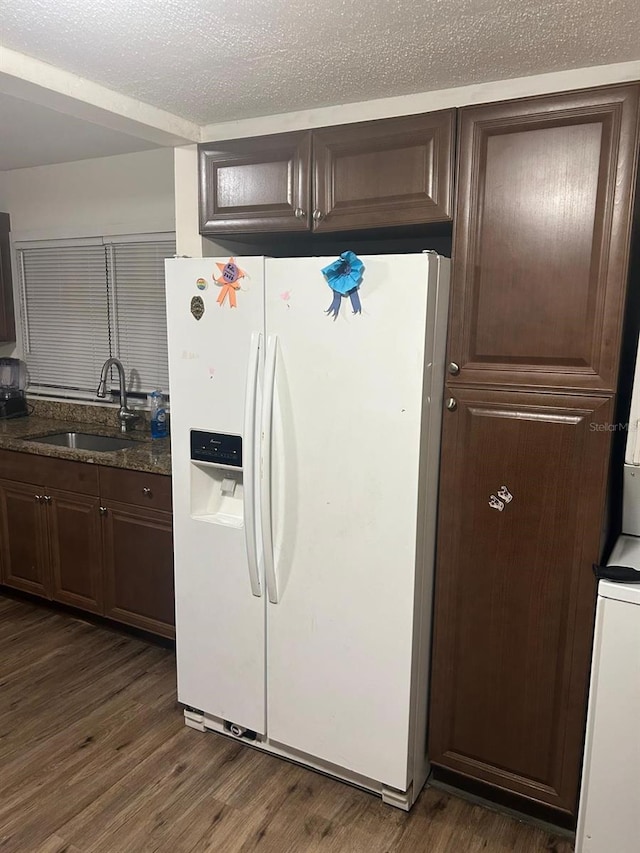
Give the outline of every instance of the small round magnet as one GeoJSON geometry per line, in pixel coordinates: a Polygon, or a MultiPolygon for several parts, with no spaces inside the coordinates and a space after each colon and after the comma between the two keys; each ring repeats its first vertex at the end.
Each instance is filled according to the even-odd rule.
{"type": "Polygon", "coordinates": [[[196,282],[196,286],[199,290],[203,291],[206,290],[208,285],[206,279],[202,278],[198,278],[196,282]]]}

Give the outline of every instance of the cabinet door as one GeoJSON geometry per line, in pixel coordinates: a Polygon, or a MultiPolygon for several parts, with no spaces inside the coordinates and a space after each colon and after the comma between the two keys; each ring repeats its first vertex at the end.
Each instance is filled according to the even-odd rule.
{"type": "Polygon", "coordinates": [[[596,586],[591,564],[598,561],[610,438],[609,425],[613,407],[611,398],[458,389],[448,391],[457,403],[457,410],[444,412],[433,652],[429,754],[433,763],[574,814],[583,741],[596,586]],[[498,494],[505,486],[512,498],[498,494]]]}
{"type": "Polygon", "coordinates": [[[102,545],[98,498],[59,491],[49,490],[45,498],[49,536],[52,590],[52,596],[54,600],[97,613],[102,613],[102,545]]]}
{"type": "Polygon", "coordinates": [[[217,234],[292,231],[307,231],[309,227],[311,132],[303,131],[257,138],[204,144],[199,146],[200,194],[200,230],[202,234],[217,234]]]}
{"type": "Polygon", "coordinates": [[[2,582],[8,586],[41,596],[50,597],[50,588],[46,518],[42,501],[43,493],[41,488],[33,485],[7,481],[0,481],[0,520],[2,535],[0,550],[2,561],[2,582]]]}
{"type": "Polygon", "coordinates": [[[461,366],[454,383],[544,387],[554,389],[615,390],[627,273],[636,149],[639,86],[632,85],[462,109],[460,114],[458,193],[449,346],[449,358],[461,366]]]}
{"type": "Polygon", "coordinates": [[[10,228],[9,214],[0,213],[0,342],[12,342],[16,340],[13,301],[13,293],[11,269],[9,234],[10,228]]]}
{"type": "Polygon", "coordinates": [[[168,637],[175,637],[172,515],[166,512],[144,509],[124,504],[109,502],[103,517],[105,581],[105,615],[119,621],[168,637]]]}
{"type": "Polygon", "coordinates": [[[313,131],[314,186],[313,227],[315,231],[334,231],[450,221],[452,217],[453,170],[455,109],[435,113],[353,124],[313,131]]]}

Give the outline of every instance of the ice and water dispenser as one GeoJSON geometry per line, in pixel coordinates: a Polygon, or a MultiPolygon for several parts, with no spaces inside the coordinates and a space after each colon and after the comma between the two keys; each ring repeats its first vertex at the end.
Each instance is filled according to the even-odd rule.
{"type": "Polygon", "coordinates": [[[191,478],[191,516],[196,519],[234,527],[242,527],[244,518],[243,501],[243,481],[242,438],[237,435],[191,430],[190,438],[191,478]]]}

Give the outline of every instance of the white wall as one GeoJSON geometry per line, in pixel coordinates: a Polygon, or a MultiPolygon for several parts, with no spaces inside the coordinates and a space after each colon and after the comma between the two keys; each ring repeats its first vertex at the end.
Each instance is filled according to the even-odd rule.
{"type": "Polygon", "coordinates": [[[0,174],[0,209],[11,214],[12,241],[98,236],[175,230],[175,216],[173,149],[166,148],[130,154],[9,171],[0,174]]]}
{"type": "MultiPolygon", "coordinates": [[[[175,228],[174,155],[171,147],[142,152],[10,171],[0,173],[0,211],[10,213],[12,242],[53,239],[161,232],[173,232],[175,228]]],[[[19,334],[19,296],[14,253],[13,261],[16,326],[19,334]]],[[[0,356],[21,356],[19,341],[17,346],[0,344],[0,356]]]]}

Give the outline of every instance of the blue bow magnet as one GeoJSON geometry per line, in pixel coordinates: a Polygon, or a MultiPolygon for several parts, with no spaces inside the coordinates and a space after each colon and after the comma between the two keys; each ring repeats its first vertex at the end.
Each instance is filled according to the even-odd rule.
{"type": "Polygon", "coordinates": [[[349,296],[354,314],[361,314],[361,304],[357,290],[362,282],[365,266],[353,251],[346,251],[339,256],[341,257],[321,270],[330,288],[334,291],[333,301],[326,313],[336,319],[339,313],[342,297],[349,296]]]}

